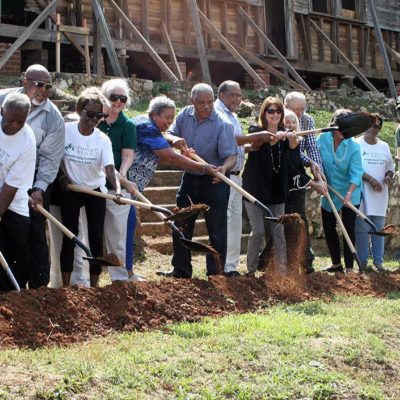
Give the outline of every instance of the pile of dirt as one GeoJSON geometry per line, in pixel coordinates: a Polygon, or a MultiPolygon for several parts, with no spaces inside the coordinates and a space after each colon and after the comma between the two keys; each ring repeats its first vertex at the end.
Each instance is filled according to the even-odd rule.
{"type": "Polygon", "coordinates": [[[206,316],[216,317],[231,313],[254,311],[283,300],[290,302],[322,298],[337,294],[384,296],[389,292],[400,290],[400,270],[389,274],[372,273],[367,275],[350,274],[346,276],[339,273],[332,275],[318,272],[310,275],[297,277],[293,275],[281,278],[267,274],[260,278],[248,277],[227,278],[222,276],[213,276],[207,281],[195,279],[191,280],[176,279],[148,282],[116,282],[103,288],[96,289],[76,287],[61,289],[42,288],[35,290],[24,290],[19,293],[13,292],[0,294],[0,338],[1,348],[25,347],[32,348],[55,345],[61,345],[88,340],[91,336],[104,336],[111,332],[153,329],[181,321],[197,321],[206,316]]]}

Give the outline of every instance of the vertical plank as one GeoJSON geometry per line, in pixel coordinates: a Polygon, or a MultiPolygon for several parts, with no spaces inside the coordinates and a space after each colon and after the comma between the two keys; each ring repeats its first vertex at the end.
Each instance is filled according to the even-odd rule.
{"type": "MultiPolygon", "coordinates": [[[[386,31],[387,35],[387,42],[389,47],[392,48],[393,48],[393,31],[386,31]]],[[[390,65],[392,62],[392,58],[390,53],[390,51],[388,55],[389,63],[390,65]]]]}
{"type": "MultiPolygon", "coordinates": [[[[227,12],[228,12],[227,3],[228,2],[224,1],[218,4],[220,4],[221,19],[222,18],[221,22],[222,24],[222,34],[226,37],[228,37],[228,31],[227,12]]],[[[220,44],[221,48],[223,48],[223,46],[224,45],[220,44]]]]}
{"type": "Polygon", "coordinates": [[[61,46],[60,39],[61,41],[60,24],[60,15],[58,12],[56,15],[56,52],[55,50],[56,59],[55,63],[56,65],[55,69],[56,69],[55,73],[60,73],[61,55],[61,46]]]}
{"type": "Polygon", "coordinates": [[[296,48],[294,44],[298,42],[297,32],[294,28],[294,2],[290,0],[285,0],[284,3],[285,25],[286,27],[286,52],[287,57],[297,57],[297,52],[296,48]]]}
{"type": "Polygon", "coordinates": [[[304,52],[304,59],[308,61],[312,61],[312,58],[310,46],[310,42],[307,35],[305,23],[305,18],[303,14],[299,14],[298,16],[299,20],[300,30],[304,52]]]}
{"type": "MultiPolygon", "coordinates": [[[[184,29],[184,44],[186,45],[190,45],[190,38],[191,34],[190,23],[189,18],[187,21],[183,21],[184,29]]],[[[187,17],[190,13],[190,8],[188,5],[187,0],[182,0],[183,15],[187,17]]]]}
{"type": "MultiPolygon", "coordinates": [[[[89,36],[90,35],[86,34],[84,36],[84,43],[85,59],[85,63],[86,73],[89,74],[91,73],[90,65],[90,61],[89,42],[89,36]]],[[[82,24],[83,28],[87,28],[87,22],[86,18],[83,18],[83,22],[82,24]]]]}
{"type": "Polygon", "coordinates": [[[144,38],[148,41],[149,39],[149,16],[148,1],[146,0],[142,0],[142,33],[144,38]]]}
{"type": "Polygon", "coordinates": [[[351,23],[347,25],[346,33],[347,39],[347,55],[350,61],[353,61],[353,57],[352,40],[352,25],[351,23]]]}
{"type": "MultiPolygon", "coordinates": [[[[318,60],[319,62],[323,62],[324,60],[324,46],[323,39],[321,34],[317,33],[318,51],[318,60]]],[[[317,23],[321,30],[324,30],[323,23],[323,18],[318,18],[317,23]]]]}
{"type": "MultiPolygon", "coordinates": [[[[101,69],[102,59],[101,36],[98,21],[94,12],[93,10],[92,12],[93,30],[93,73],[96,74],[100,75],[102,73],[101,69]]],[[[98,0],[101,8],[102,5],[102,0],[98,0]]]]}
{"type": "Polygon", "coordinates": [[[174,71],[179,80],[183,80],[182,72],[181,72],[175,53],[172,43],[170,39],[168,31],[165,23],[162,21],[161,23],[163,35],[166,42],[167,48],[171,62],[174,71]]]}
{"type": "Polygon", "coordinates": [[[305,24],[305,29],[307,41],[308,42],[310,51],[309,50],[310,59],[310,63],[313,59],[313,54],[311,44],[311,37],[310,16],[303,16],[305,24]]]}
{"type": "MultiPolygon", "coordinates": [[[[333,43],[337,46],[338,46],[338,22],[335,20],[331,22],[331,39],[333,43]]],[[[338,57],[336,52],[332,47],[331,49],[331,55],[332,63],[337,64],[338,62],[338,57]]]]}
{"type": "MultiPolygon", "coordinates": [[[[261,29],[264,33],[265,31],[265,26],[264,17],[264,13],[259,11],[261,11],[261,9],[257,9],[257,24],[261,29]]],[[[265,51],[265,44],[263,40],[259,35],[258,37],[258,49],[260,54],[263,54],[265,51]]]]}
{"type": "MultiPolygon", "coordinates": [[[[246,47],[248,35],[248,24],[245,22],[241,16],[241,25],[240,27],[242,30],[243,46],[246,47]]],[[[246,10],[248,14],[251,12],[251,8],[248,4],[246,10]]],[[[264,47],[263,52],[264,54],[266,50],[266,49],[264,47]]]]}
{"type": "Polygon", "coordinates": [[[364,33],[364,28],[363,26],[359,26],[358,29],[358,41],[359,61],[359,65],[360,67],[364,67],[365,65],[365,47],[364,38],[365,40],[364,33]]]}
{"type": "MultiPolygon", "coordinates": [[[[204,6],[205,6],[205,14],[212,22],[213,18],[212,11],[212,7],[211,0],[205,0],[204,6]]],[[[212,37],[208,32],[207,34],[207,43],[209,48],[212,48],[212,37]]]]}

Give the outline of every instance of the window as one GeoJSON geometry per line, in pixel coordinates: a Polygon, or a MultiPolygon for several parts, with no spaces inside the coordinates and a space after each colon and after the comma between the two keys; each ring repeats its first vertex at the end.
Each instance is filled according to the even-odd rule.
{"type": "Polygon", "coordinates": [[[342,0],[342,8],[348,10],[356,11],[356,0],[342,0]]]}
{"type": "Polygon", "coordinates": [[[321,13],[328,14],[329,9],[328,6],[328,1],[326,0],[312,0],[312,11],[321,13]]]}

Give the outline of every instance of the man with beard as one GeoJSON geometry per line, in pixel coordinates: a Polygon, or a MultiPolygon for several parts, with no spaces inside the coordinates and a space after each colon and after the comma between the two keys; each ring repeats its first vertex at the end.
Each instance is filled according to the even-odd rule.
{"type": "MultiPolygon", "coordinates": [[[[10,93],[25,93],[31,101],[31,107],[26,122],[33,130],[36,141],[36,164],[34,182],[30,194],[35,203],[42,205],[48,210],[51,191],[51,186],[57,174],[64,151],[64,123],[61,113],[48,97],[49,91],[52,87],[50,74],[44,66],[36,64],[27,68],[22,81],[22,88],[5,89],[0,92],[0,103],[1,105],[10,93]]],[[[39,213],[30,208],[29,247],[29,288],[36,288],[47,285],[49,281],[49,272],[50,268],[48,248],[45,231],[45,218],[39,213]]]]}

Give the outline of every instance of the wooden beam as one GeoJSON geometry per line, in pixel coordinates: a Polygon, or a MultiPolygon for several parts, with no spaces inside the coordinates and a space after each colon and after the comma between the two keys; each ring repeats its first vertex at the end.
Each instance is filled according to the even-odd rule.
{"type": "Polygon", "coordinates": [[[251,76],[257,83],[263,86],[266,86],[266,84],[261,78],[246,61],[238,52],[230,42],[218,31],[210,20],[199,10],[198,11],[199,15],[205,29],[208,32],[223,45],[251,76]]]}
{"type": "MultiPolygon", "coordinates": [[[[90,61],[89,42],[89,35],[85,35],[84,38],[84,45],[85,57],[85,61],[86,73],[89,74],[91,73],[90,61]]],[[[86,18],[83,18],[83,20],[82,25],[83,23],[83,28],[87,28],[87,22],[86,18]]]]}
{"type": "Polygon", "coordinates": [[[5,65],[15,52],[30,36],[48,17],[52,11],[56,9],[57,0],[53,0],[38,16],[24,31],[22,35],[16,40],[4,54],[0,59],[0,69],[5,65]]]}
{"type": "Polygon", "coordinates": [[[162,30],[171,62],[176,76],[177,76],[179,80],[183,80],[182,72],[181,72],[176,56],[167,28],[164,22],[162,20],[162,30]]]}
{"type": "Polygon", "coordinates": [[[149,14],[148,1],[146,0],[142,0],[142,28],[143,36],[148,42],[149,38],[149,14]]]}
{"type": "MultiPolygon", "coordinates": [[[[318,61],[320,62],[324,62],[324,50],[323,39],[321,35],[319,34],[317,34],[318,48],[318,61]]],[[[323,18],[318,18],[318,25],[323,31],[323,18]]]]}
{"type": "Polygon", "coordinates": [[[151,58],[153,59],[168,78],[174,81],[178,81],[178,78],[176,76],[165,63],[154,49],[150,44],[143,36],[137,28],[113,0],[108,0],[109,3],[114,12],[120,17],[122,21],[125,25],[141,43],[145,51],[147,51],[151,58]]]}
{"type": "MultiPolygon", "coordinates": [[[[396,62],[400,64],[400,52],[397,51],[392,48],[384,41],[384,45],[386,50],[396,61],[396,62]]],[[[375,37],[375,34],[372,30],[371,34],[375,37]]]]}
{"type": "Polygon", "coordinates": [[[307,84],[279,51],[271,41],[258,26],[251,18],[243,9],[244,8],[239,7],[238,10],[239,12],[244,18],[247,22],[254,30],[256,34],[262,38],[266,43],[268,47],[273,53],[283,64],[284,68],[288,70],[299,84],[303,86],[303,88],[307,90],[312,90],[307,84]]]}
{"type": "Polygon", "coordinates": [[[60,24],[59,27],[60,32],[66,32],[81,35],[88,35],[90,34],[90,30],[87,28],[79,27],[75,26],[71,26],[65,25],[60,24]]]}
{"type": "Polygon", "coordinates": [[[55,65],[56,63],[55,71],[56,73],[60,73],[61,69],[60,70],[61,58],[61,45],[60,20],[60,15],[58,12],[56,15],[56,47],[55,54],[56,58],[55,65]]]}
{"type": "Polygon", "coordinates": [[[123,72],[117,55],[115,49],[108,27],[102,8],[97,0],[92,0],[92,5],[98,24],[99,29],[104,42],[113,73],[117,76],[124,77],[123,72]]]}
{"type": "Polygon", "coordinates": [[[374,0],[368,0],[371,15],[374,23],[375,31],[376,31],[375,35],[379,44],[381,54],[383,58],[385,71],[387,75],[388,82],[392,97],[395,98],[397,97],[397,93],[388,57],[385,47],[382,35],[380,24],[377,15],[374,3],[374,0]]]}
{"type": "Polygon", "coordinates": [[[209,84],[212,84],[211,76],[207,59],[206,49],[205,48],[204,39],[201,27],[199,14],[202,12],[198,8],[196,0],[187,0],[187,5],[190,10],[194,27],[195,34],[196,38],[202,72],[202,76],[204,81],[209,84]]]}
{"type": "Polygon", "coordinates": [[[311,27],[318,32],[322,34],[322,35],[331,47],[334,48],[339,55],[341,57],[347,62],[353,71],[357,74],[360,79],[367,87],[367,88],[376,93],[380,93],[363,74],[348,58],[330,39],[318,26],[314,21],[310,19],[311,27]]]}
{"type": "MultiPolygon", "coordinates": [[[[102,52],[101,35],[96,15],[95,15],[93,11],[93,68],[93,72],[96,74],[100,75],[102,72],[102,52]]],[[[99,3],[101,7],[102,5],[102,0],[99,0],[99,3]]]]}
{"type": "Polygon", "coordinates": [[[308,39],[305,25],[304,16],[305,15],[299,14],[298,19],[300,27],[300,36],[302,37],[302,41],[304,50],[304,59],[308,61],[312,61],[312,55],[310,46],[310,42],[308,39]]]}
{"type": "Polygon", "coordinates": [[[295,81],[288,77],[284,74],[267,63],[247,50],[235,44],[232,45],[241,53],[243,57],[245,57],[253,63],[258,65],[268,72],[284,82],[285,82],[294,89],[303,91],[304,90],[303,86],[302,86],[295,81]]]}
{"type": "Polygon", "coordinates": [[[285,31],[286,49],[286,53],[288,57],[297,57],[297,49],[295,45],[298,41],[294,40],[297,36],[297,32],[294,29],[294,2],[290,0],[284,0],[284,11],[285,27],[286,27],[285,31]]]}
{"type": "Polygon", "coordinates": [[[352,25],[350,22],[347,26],[347,51],[348,57],[351,62],[353,62],[353,58],[352,39],[352,25]]]}

